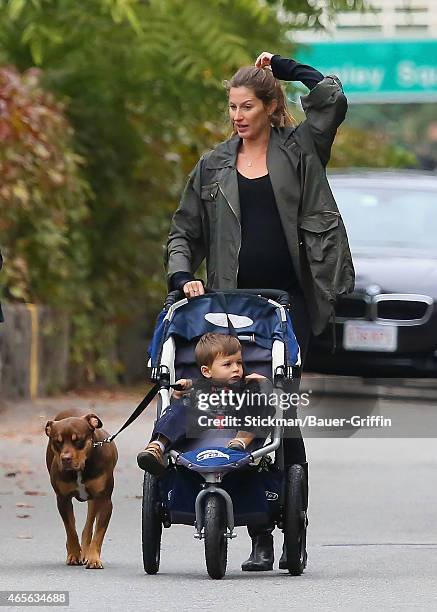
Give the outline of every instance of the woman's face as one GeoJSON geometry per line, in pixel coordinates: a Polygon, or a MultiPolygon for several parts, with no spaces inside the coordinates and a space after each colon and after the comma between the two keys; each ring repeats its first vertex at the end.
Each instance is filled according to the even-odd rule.
{"type": "Polygon", "coordinates": [[[257,98],[254,91],[246,87],[242,86],[240,87],[231,87],[229,93],[229,112],[230,118],[239,136],[245,139],[257,139],[270,125],[270,116],[277,104],[275,99],[267,108],[261,99],[257,98]]]}

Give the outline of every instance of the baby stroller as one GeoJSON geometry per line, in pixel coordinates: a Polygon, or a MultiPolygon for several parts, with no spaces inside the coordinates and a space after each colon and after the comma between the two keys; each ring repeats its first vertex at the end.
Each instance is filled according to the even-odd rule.
{"type": "MultiPolygon", "coordinates": [[[[144,569],[150,575],[159,571],[162,527],[167,528],[174,524],[195,525],[194,537],[204,541],[207,571],[211,578],[221,579],[226,572],[228,540],[236,537],[235,526],[275,524],[283,530],[288,570],[291,575],[300,575],[306,566],[307,486],[304,468],[297,464],[284,469],[282,446],[282,427],[276,425],[266,440],[245,452],[226,448],[226,442],[218,438],[195,441],[194,448],[170,450],[167,455],[168,467],[160,478],[146,472],[144,478],[142,505],[142,546],[144,569]]],[[[241,342],[246,373],[257,372],[269,378],[273,384],[273,392],[279,394],[291,390],[300,376],[300,353],[288,312],[289,295],[281,291],[248,289],[206,293],[191,299],[182,298],[179,291],[170,293],[160,314],[149,350],[152,380],[159,384],[157,416],[161,415],[170,403],[170,385],[180,378],[197,378],[199,374],[194,355],[194,348],[200,336],[207,332],[234,333],[241,342]]],[[[228,429],[226,439],[233,437],[228,429]]]]}

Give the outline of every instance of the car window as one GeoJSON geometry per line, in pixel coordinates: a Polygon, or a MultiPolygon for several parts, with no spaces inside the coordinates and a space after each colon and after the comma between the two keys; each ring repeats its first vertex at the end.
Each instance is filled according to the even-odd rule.
{"type": "Polygon", "coordinates": [[[437,251],[437,191],[425,190],[408,190],[396,188],[358,188],[340,185],[332,181],[332,189],[345,223],[351,248],[370,247],[393,247],[423,249],[437,251]]]}

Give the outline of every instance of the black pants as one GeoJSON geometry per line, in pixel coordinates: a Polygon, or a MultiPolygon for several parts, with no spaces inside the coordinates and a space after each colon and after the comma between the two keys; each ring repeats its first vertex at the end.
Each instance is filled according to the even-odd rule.
{"type": "MultiPolygon", "coordinates": [[[[292,297],[291,302],[291,306],[289,310],[295,335],[299,344],[301,353],[301,367],[303,367],[309,344],[311,333],[311,325],[309,313],[303,296],[299,294],[292,297]]],[[[287,466],[297,463],[306,463],[306,458],[305,445],[299,428],[297,427],[295,431],[296,437],[288,438],[284,438],[284,465],[287,466]]],[[[248,526],[248,532],[251,538],[261,534],[270,533],[275,529],[274,523],[265,525],[248,526]]],[[[293,388],[294,392],[299,389],[293,388]]]]}
{"type": "MultiPolygon", "coordinates": [[[[300,293],[291,297],[291,306],[289,310],[294,332],[300,347],[301,355],[301,367],[303,368],[309,344],[311,333],[311,325],[310,318],[304,297],[300,293]]],[[[302,463],[306,462],[306,455],[304,442],[299,428],[295,428],[296,437],[284,438],[284,465],[288,466],[294,463],[302,463]]],[[[297,388],[292,389],[297,392],[297,388]]]]}

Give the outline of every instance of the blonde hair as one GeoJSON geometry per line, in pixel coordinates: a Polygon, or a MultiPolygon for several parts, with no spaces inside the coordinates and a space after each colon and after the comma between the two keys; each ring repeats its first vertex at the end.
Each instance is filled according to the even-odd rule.
{"type": "Polygon", "coordinates": [[[199,340],[195,348],[195,356],[198,366],[206,365],[210,368],[218,355],[229,356],[241,351],[241,345],[237,337],[229,335],[217,333],[205,333],[199,340]]]}
{"type": "MultiPolygon", "coordinates": [[[[287,99],[280,81],[273,76],[271,69],[267,68],[260,68],[253,66],[246,66],[241,68],[234,74],[230,80],[223,83],[229,96],[230,89],[234,87],[246,87],[252,89],[257,97],[267,106],[275,99],[277,102],[277,107],[270,117],[271,124],[275,127],[286,127],[295,125],[296,121],[290,113],[287,104],[287,99]]],[[[237,133],[236,128],[232,124],[233,134],[237,133]]]]}

